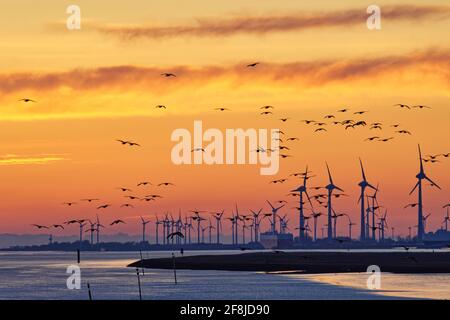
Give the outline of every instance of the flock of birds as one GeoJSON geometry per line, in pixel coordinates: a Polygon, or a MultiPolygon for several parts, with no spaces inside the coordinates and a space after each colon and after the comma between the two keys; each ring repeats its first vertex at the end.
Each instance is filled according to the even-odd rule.
{"type": "MultiPolygon", "coordinates": [[[[411,131],[401,127],[401,125],[397,123],[386,125],[380,122],[370,122],[360,117],[370,112],[369,110],[359,110],[353,111],[349,108],[337,109],[335,114],[325,114],[321,120],[305,119],[299,121],[313,128],[315,133],[328,132],[327,126],[340,126],[346,130],[352,130],[365,127],[376,132],[384,132],[385,127],[393,128],[393,133],[400,135],[412,135],[411,131]],[[352,114],[352,118],[343,116],[348,114],[352,114]]],[[[61,224],[56,224],[49,226],[34,224],[32,225],[39,229],[47,229],[51,228],[62,229],[66,226],[77,223],[82,227],[86,223],[90,223],[91,227],[90,231],[94,228],[98,229],[104,226],[99,223],[97,214],[97,220],[93,222],[89,219],[68,220],[61,224]]],[[[284,144],[288,142],[299,141],[300,139],[294,136],[287,136],[283,130],[278,130],[279,136],[276,138],[280,144],[278,150],[259,147],[253,152],[263,152],[288,151],[293,147],[284,144]]],[[[157,194],[151,194],[140,197],[128,194],[123,196],[132,201],[155,201],[163,196],[157,194]]],[[[430,163],[435,163],[440,161],[440,159],[449,158],[450,153],[442,153],[438,154],[432,154],[425,156],[423,160],[430,163]]],[[[270,105],[266,105],[259,108],[259,112],[260,116],[269,117],[274,115],[276,107],[270,105]]],[[[388,142],[394,139],[394,136],[383,136],[379,134],[375,134],[364,139],[364,141],[371,141],[388,142]]],[[[424,105],[409,105],[401,103],[392,106],[408,110],[419,109],[431,109],[431,107],[424,105]]],[[[326,194],[318,193],[311,196],[320,206],[327,207],[325,202],[326,194]]],[[[134,147],[141,147],[140,143],[124,139],[117,139],[115,140],[123,146],[134,147]]],[[[314,177],[305,172],[298,172],[290,174],[291,177],[299,177],[306,180],[314,177]]],[[[189,220],[194,220],[200,221],[205,220],[199,216],[200,211],[193,209],[194,216],[189,216],[189,220]]],[[[283,184],[290,178],[281,178],[268,182],[271,184],[283,184]]],[[[280,217],[280,228],[287,229],[287,219],[280,217]]],[[[177,74],[166,72],[160,75],[166,78],[176,78],[177,74]]],[[[110,222],[111,226],[126,223],[121,218],[110,222]]],[[[231,109],[223,107],[216,107],[214,111],[225,112],[233,111],[231,109]]],[[[112,206],[109,203],[96,206],[97,210],[106,209],[112,206]]],[[[26,103],[35,103],[38,101],[28,98],[24,98],[18,101],[26,103]]],[[[175,186],[170,182],[163,182],[156,185],[159,187],[175,186]]],[[[282,117],[277,119],[283,123],[293,121],[290,117],[282,117]]],[[[317,212],[312,212],[311,216],[305,219],[313,218],[316,219],[323,213],[317,212]]],[[[120,208],[134,208],[134,205],[130,203],[123,203],[120,208]]],[[[255,68],[261,63],[256,62],[245,65],[248,68],[255,68]]],[[[151,185],[149,181],[138,182],[137,187],[151,185]]],[[[336,198],[349,196],[344,193],[336,193],[332,195],[336,198]]],[[[119,190],[125,193],[131,193],[132,189],[120,187],[119,190]]],[[[87,198],[80,201],[92,202],[99,201],[99,199],[93,198],[87,198]]],[[[193,148],[191,152],[205,152],[205,148],[193,148]]],[[[237,223],[237,218],[234,214],[228,219],[233,223],[237,223]]],[[[70,207],[77,204],[76,202],[66,202],[63,204],[70,207]]],[[[164,105],[158,105],[154,108],[164,110],[168,108],[164,105]]],[[[281,153],[278,155],[282,158],[292,157],[288,154],[281,153]]],[[[325,188],[321,186],[309,187],[314,190],[319,190],[325,188]]],[[[277,204],[286,204],[287,200],[277,200],[277,204]]],[[[298,193],[290,192],[286,196],[299,196],[298,193]]],[[[249,218],[241,215],[242,222],[249,218]]],[[[405,208],[414,206],[418,204],[408,204],[405,208]]],[[[185,227],[190,226],[186,219],[185,227]]],[[[299,207],[293,207],[293,209],[299,210],[299,207]]],[[[343,214],[335,214],[341,217],[343,214]]],[[[450,203],[443,207],[448,207],[450,203]]],[[[159,224],[159,219],[155,223],[159,224]]],[[[210,231],[212,226],[210,222],[210,231]]],[[[271,214],[266,215],[268,218],[271,214]]]]}

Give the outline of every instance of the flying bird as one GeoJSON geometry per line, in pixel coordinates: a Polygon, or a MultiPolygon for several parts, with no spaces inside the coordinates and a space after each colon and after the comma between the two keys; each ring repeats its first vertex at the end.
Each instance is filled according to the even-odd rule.
{"type": "Polygon", "coordinates": [[[106,204],[104,205],[98,206],[97,209],[105,209],[111,206],[112,205],[106,204]]]}
{"type": "Polygon", "coordinates": [[[176,77],[176,75],[172,73],[162,73],[161,76],[168,77],[176,77]]]}
{"type": "Polygon", "coordinates": [[[224,111],[231,111],[231,110],[227,108],[219,107],[220,108],[216,108],[213,110],[224,111]]]}
{"type": "Polygon", "coordinates": [[[318,128],[314,131],[316,132],[323,131],[327,131],[327,129],[323,128],[318,128]]]}
{"type": "Polygon", "coordinates": [[[368,112],[369,111],[356,111],[358,112],[354,112],[354,114],[361,115],[368,112]]]}
{"type": "Polygon", "coordinates": [[[399,106],[401,108],[405,108],[410,109],[410,106],[405,104],[396,104],[393,106],[399,106]]]}
{"type": "Polygon", "coordinates": [[[122,191],[123,192],[131,192],[132,190],[127,188],[119,187],[120,188],[116,188],[122,191]]]}
{"type": "Polygon", "coordinates": [[[176,185],[170,182],[163,182],[157,185],[160,186],[167,186],[172,185],[170,186],[174,186],[176,185]]]}
{"type": "Polygon", "coordinates": [[[204,148],[194,148],[190,151],[193,152],[200,151],[205,152],[204,148]]]}
{"type": "Polygon", "coordinates": [[[126,204],[121,205],[121,207],[127,207],[134,208],[134,206],[130,204],[126,203],[126,204]]]}
{"type": "Polygon", "coordinates": [[[79,201],[84,201],[89,202],[89,203],[94,201],[98,201],[100,199],[92,198],[88,198],[86,199],[82,199],[79,201]]]}
{"type": "Polygon", "coordinates": [[[260,64],[259,62],[253,62],[255,63],[248,64],[247,67],[253,68],[260,64]]]}
{"type": "Polygon", "coordinates": [[[38,102],[32,99],[27,98],[23,98],[23,99],[18,100],[26,103],[31,102],[35,103],[38,102]]]}
{"type": "Polygon", "coordinates": [[[285,122],[291,118],[280,118],[279,120],[283,122],[285,122]]]}
{"type": "Polygon", "coordinates": [[[387,142],[395,138],[391,137],[390,138],[386,138],[380,139],[377,141],[383,142],[387,142]]]}
{"type": "Polygon", "coordinates": [[[124,224],[126,223],[122,220],[118,219],[119,220],[115,220],[109,224],[112,226],[113,225],[120,224],[120,223],[124,224]]]}
{"type": "Polygon", "coordinates": [[[431,107],[422,105],[414,105],[416,106],[412,106],[412,108],[417,108],[421,109],[426,108],[431,109],[431,107]]]}
{"type": "Polygon", "coordinates": [[[46,226],[42,225],[32,224],[32,226],[36,227],[38,229],[50,229],[46,226]]]}
{"type": "Polygon", "coordinates": [[[136,185],[139,186],[151,185],[151,183],[147,181],[143,181],[145,182],[140,182],[136,185]]]}
{"type": "Polygon", "coordinates": [[[265,110],[270,109],[274,109],[274,107],[270,105],[268,105],[260,107],[260,109],[264,109],[265,110]]]}
{"type": "Polygon", "coordinates": [[[262,115],[274,114],[270,111],[265,111],[263,112],[259,113],[262,115]]]}
{"type": "Polygon", "coordinates": [[[376,136],[372,136],[374,137],[369,137],[364,140],[367,141],[372,141],[376,139],[380,139],[380,137],[376,136]]]}
{"type": "Polygon", "coordinates": [[[172,232],[174,233],[170,233],[167,237],[167,239],[171,239],[175,236],[177,236],[181,238],[184,238],[184,235],[180,232],[172,232]]]}
{"type": "Polygon", "coordinates": [[[417,206],[419,204],[417,203],[409,203],[411,204],[406,204],[408,205],[404,206],[404,209],[409,207],[413,208],[417,206]]]}
{"type": "Polygon", "coordinates": [[[412,133],[407,130],[398,130],[400,131],[396,131],[396,133],[405,134],[412,135],[410,134],[412,133]]]}
{"type": "Polygon", "coordinates": [[[157,109],[167,109],[165,105],[158,105],[154,107],[157,109]]]}

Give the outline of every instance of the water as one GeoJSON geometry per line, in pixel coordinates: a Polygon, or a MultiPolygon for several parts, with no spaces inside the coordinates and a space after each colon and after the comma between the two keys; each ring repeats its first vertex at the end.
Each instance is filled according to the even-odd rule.
{"type": "MultiPolygon", "coordinates": [[[[272,299],[375,299],[408,298],[427,298],[450,299],[450,274],[430,275],[404,275],[382,274],[382,290],[372,291],[366,288],[367,275],[363,274],[337,274],[317,275],[271,274],[251,272],[241,272],[190,270],[177,270],[178,285],[174,284],[173,270],[145,270],[145,275],[141,277],[143,299],[251,299],[257,300],[272,299]]],[[[0,299],[88,299],[87,283],[90,283],[94,299],[139,299],[136,269],[124,267],[139,258],[139,252],[82,252],[81,272],[82,282],[82,290],[67,290],[66,282],[68,275],[65,271],[69,265],[76,264],[76,253],[66,252],[0,252],[0,299]]],[[[171,257],[171,252],[144,253],[144,257],[171,257]]],[[[185,252],[191,255],[206,254],[229,254],[237,252],[228,251],[200,252],[185,252]]]]}

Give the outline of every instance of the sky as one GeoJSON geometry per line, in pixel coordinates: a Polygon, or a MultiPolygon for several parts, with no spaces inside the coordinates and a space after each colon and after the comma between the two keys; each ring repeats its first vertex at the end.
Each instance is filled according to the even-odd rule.
{"type": "MultiPolygon", "coordinates": [[[[327,182],[325,161],[329,164],[335,182],[348,196],[334,200],[334,209],[350,214],[354,224],[359,222],[358,198],[361,175],[358,159],[363,159],[368,181],[379,186],[379,202],[388,212],[388,225],[395,228],[397,234],[407,235],[409,226],[417,225],[417,211],[403,206],[417,201],[416,194],[410,195],[419,168],[418,143],[425,155],[450,152],[448,133],[450,86],[450,48],[446,39],[450,24],[450,5],[442,1],[378,1],[381,11],[381,30],[369,30],[366,25],[368,1],[317,1],[305,3],[290,0],[268,1],[129,1],[120,3],[107,1],[5,1],[0,12],[0,134],[3,138],[0,145],[0,195],[0,233],[43,233],[31,227],[32,223],[48,225],[74,218],[94,218],[97,213],[105,223],[121,218],[127,224],[108,228],[106,233],[140,233],[139,215],[152,219],[169,211],[175,216],[193,209],[211,211],[224,210],[228,217],[237,202],[241,213],[249,213],[248,209],[270,211],[266,201],[288,200],[281,213],[289,216],[291,233],[298,224],[297,198],[286,195],[302,181],[289,175],[308,166],[315,176],[308,181],[310,186],[324,186],[327,182]],[[174,144],[169,137],[178,127],[193,130],[193,120],[202,120],[204,128],[256,128],[279,129],[300,141],[286,142],[291,157],[280,159],[280,172],[274,176],[261,176],[256,165],[173,165],[170,156],[174,144]],[[383,123],[382,130],[363,127],[345,129],[323,118],[330,113],[338,120],[352,119],[383,123]],[[75,3],[81,8],[81,30],[68,30],[66,7],[75,3]],[[130,202],[117,187],[130,187],[132,195],[160,194],[163,198],[153,202],[140,201],[130,202]],[[316,126],[303,123],[304,118],[326,122],[326,132],[315,132],[316,126]],[[390,142],[364,141],[369,136],[394,137],[390,142]],[[142,147],[121,146],[116,139],[137,141],[142,147]],[[274,105],[273,115],[260,115],[260,106],[274,105]],[[432,107],[407,109],[394,106],[399,103],[432,107]],[[93,205],[79,200],[89,197],[101,199],[93,205]],[[270,180],[288,178],[284,184],[271,184],[270,180]],[[139,181],[150,181],[153,186],[137,187],[139,181]],[[161,77],[164,72],[176,73],[176,78],[161,77]],[[155,185],[168,181],[176,186],[159,187],[155,185]],[[111,204],[111,208],[96,210],[99,204],[111,204]],[[21,98],[30,98],[38,102],[21,103],[21,98]],[[254,68],[245,67],[251,62],[261,62],[254,68]],[[395,133],[402,129],[410,131],[411,135],[395,133]],[[134,203],[134,208],[120,207],[126,203],[134,203]],[[350,109],[346,114],[336,112],[344,108],[350,109]],[[63,202],[78,202],[70,208],[63,202]],[[362,115],[354,115],[355,111],[369,111],[362,115]],[[232,111],[215,111],[218,106],[232,111]],[[165,105],[167,109],[156,109],[155,105],[165,105]],[[396,130],[391,124],[401,124],[396,130]]],[[[442,206],[449,202],[450,158],[439,157],[439,162],[425,164],[426,172],[443,190],[425,184],[424,211],[432,214],[427,223],[427,230],[440,229],[445,213],[442,206]]],[[[339,235],[347,234],[347,220],[338,221],[339,235]]],[[[78,232],[75,227],[56,233],[71,234],[78,232]]],[[[224,222],[224,233],[231,228],[224,222]]],[[[317,210],[327,212],[316,203],[317,210]]],[[[310,195],[324,192],[311,190],[310,195]]],[[[262,230],[269,228],[265,221],[262,230]]]]}

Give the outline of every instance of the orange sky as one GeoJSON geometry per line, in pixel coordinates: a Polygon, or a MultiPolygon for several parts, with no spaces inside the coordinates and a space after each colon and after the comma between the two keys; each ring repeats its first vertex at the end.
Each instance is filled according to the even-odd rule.
{"type": "MultiPolygon", "coordinates": [[[[450,26],[449,9],[437,1],[383,1],[379,2],[382,12],[382,30],[372,32],[366,28],[365,1],[317,1],[307,5],[292,1],[247,1],[243,4],[220,0],[206,6],[204,1],[165,1],[156,5],[143,0],[120,5],[102,1],[78,1],[82,15],[82,30],[68,31],[65,27],[67,3],[6,0],[0,15],[1,52],[0,67],[0,133],[2,137],[0,156],[1,232],[36,232],[28,225],[59,223],[69,218],[93,218],[97,212],[94,205],[81,204],[68,208],[60,203],[93,196],[114,205],[100,214],[104,221],[125,217],[127,224],[107,231],[141,232],[136,216],[143,215],[153,218],[156,213],[186,211],[195,208],[212,211],[226,208],[229,215],[236,201],[241,210],[267,208],[265,201],[287,199],[292,230],[297,223],[296,199],[285,195],[301,181],[288,176],[308,165],[316,176],[309,181],[312,186],[326,184],[325,160],[329,163],[335,182],[351,197],[335,200],[335,209],[349,213],[356,223],[360,213],[357,204],[360,176],[357,157],[363,158],[369,182],[380,183],[379,203],[388,209],[388,224],[405,235],[408,227],[417,224],[415,209],[402,209],[407,203],[416,202],[416,197],[407,195],[414,185],[418,166],[417,144],[420,143],[425,154],[450,152],[448,133],[450,82],[450,49],[444,40],[450,26]],[[170,159],[172,130],[179,128],[192,129],[194,120],[202,120],[204,128],[279,128],[301,141],[287,143],[292,158],[282,159],[279,175],[261,176],[256,166],[174,166],[170,159]],[[323,121],[326,114],[333,114],[341,120],[352,119],[384,123],[382,132],[363,128],[345,130],[340,126],[327,125],[327,133],[313,133],[316,127],[299,122],[304,119],[323,121]],[[155,203],[136,202],[135,209],[119,208],[127,201],[117,187],[130,187],[139,196],[157,192],[165,197],[155,203]],[[171,180],[177,187],[136,187],[136,182],[148,180],[154,184],[171,180]],[[394,107],[396,103],[429,105],[433,109],[407,110],[394,107]],[[114,139],[128,139],[139,142],[142,148],[121,147],[114,139]],[[373,135],[396,138],[388,143],[363,141],[373,135]],[[259,106],[275,105],[274,115],[261,117],[259,106]],[[411,136],[398,135],[390,125],[395,123],[412,132],[411,136]],[[269,180],[290,177],[284,185],[270,185],[269,180]],[[161,72],[175,72],[178,78],[162,78],[161,72]],[[246,63],[261,61],[256,69],[245,68],[246,63]],[[17,102],[24,97],[35,99],[37,103],[17,102]],[[351,112],[368,109],[368,114],[357,116],[351,112]],[[335,113],[341,108],[350,108],[348,115],[335,113]],[[233,111],[219,113],[215,107],[226,107],[233,111]],[[166,104],[167,110],[154,109],[157,104],[166,104]],[[252,28],[240,25],[242,21],[252,22],[252,28]],[[283,116],[291,118],[285,123],[279,121],[283,116]]],[[[432,212],[427,230],[438,228],[443,220],[443,205],[449,202],[450,159],[440,158],[440,162],[426,165],[426,171],[443,189],[424,188],[425,213],[432,212]]],[[[340,234],[348,232],[343,219],[340,223],[340,234]]],[[[76,227],[63,233],[75,234],[76,227]]]]}

